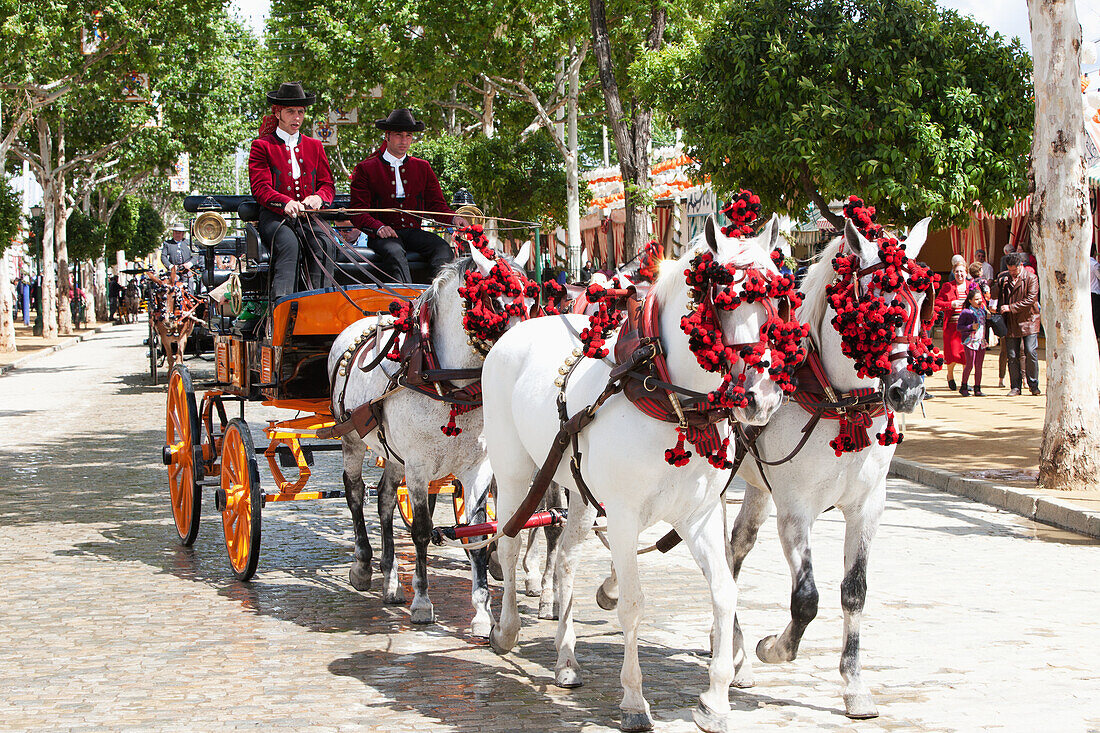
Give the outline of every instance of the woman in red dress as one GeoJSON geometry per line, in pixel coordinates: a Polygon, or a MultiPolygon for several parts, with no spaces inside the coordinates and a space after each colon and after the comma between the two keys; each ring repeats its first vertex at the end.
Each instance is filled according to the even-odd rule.
{"type": "Polygon", "coordinates": [[[969,281],[966,262],[954,264],[952,271],[952,279],[942,285],[936,297],[937,307],[944,313],[943,340],[943,355],[947,370],[947,384],[950,391],[956,391],[958,387],[954,377],[955,366],[966,362],[962,341],[957,329],[958,317],[965,303],[969,281]]]}

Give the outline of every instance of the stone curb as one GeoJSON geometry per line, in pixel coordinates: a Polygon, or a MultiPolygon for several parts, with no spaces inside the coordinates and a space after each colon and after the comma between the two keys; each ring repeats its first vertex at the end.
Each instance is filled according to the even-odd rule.
{"type": "Polygon", "coordinates": [[[920,483],[951,494],[964,497],[1014,513],[1032,520],[1100,539],[1100,512],[1082,508],[1070,502],[1052,497],[1042,493],[977,479],[964,477],[942,469],[934,468],[912,461],[895,457],[892,462],[890,470],[891,475],[920,483]]]}
{"type": "Polygon", "coordinates": [[[56,352],[74,345],[93,335],[97,334],[114,326],[114,323],[105,323],[91,331],[75,336],[67,337],[62,341],[50,347],[39,350],[18,359],[10,364],[0,365],[0,377],[11,371],[17,369],[36,359],[56,352]]]}

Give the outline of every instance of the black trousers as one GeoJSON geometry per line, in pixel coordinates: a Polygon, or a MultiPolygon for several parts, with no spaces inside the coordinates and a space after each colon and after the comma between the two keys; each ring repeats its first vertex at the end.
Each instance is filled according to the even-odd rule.
{"type": "Polygon", "coordinates": [[[1021,348],[1024,354],[1024,371],[1028,388],[1032,391],[1039,390],[1038,371],[1038,358],[1037,354],[1038,334],[1032,334],[1021,337],[1007,337],[1004,342],[1007,353],[1008,367],[1011,389],[1022,390],[1022,379],[1020,361],[1021,348]]]}
{"type": "Polygon", "coordinates": [[[329,225],[315,218],[303,216],[295,219],[278,215],[263,207],[259,216],[258,229],[262,239],[271,250],[272,284],[272,293],[275,300],[300,290],[297,277],[299,256],[303,261],[303,272],[308,273],[309,284],[313,289],[332,285],[325,277],[316,259],[321,259],[331,269],[332,256],[329,250],[331,239],[335,234],[329,225]],[[309,250],[303,249],[303,239],[309,250]]]}
{"type": "Polygon", "coordinates": [[[397,281],[404,283],[413,282],[409,268],[406,252],[417,252],[429,266],[429,280],[434,278],[441,267],[453,259],[453,252],[446,242],[439,236],[434,233],[417,228],[406,229],[396,230],[397,238],[375,238],[370,241],[370,247],[383,256],[387,266],[397,281]]]}

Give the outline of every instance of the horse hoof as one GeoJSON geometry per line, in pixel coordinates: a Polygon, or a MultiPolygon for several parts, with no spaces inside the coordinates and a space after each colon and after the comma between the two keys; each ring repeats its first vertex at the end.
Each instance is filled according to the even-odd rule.
{"type": "Polygon", "coordinates": [[[725,716],[714,712],[701,701],[692,711],[692,716],[694,721],[699,728],[707,733],[727,733],[728,729],[725,716]]]}
{"type": "Polygon", "coordinates": [[[747,689],[755,686],[755,678],[752,670],[745,671],[736,673],[732,682],[732,686],[739,689],[747,689]]]}
{"type": "Polygon", "coordinates": [[[541,595],[542,591],[541,585],[539,585],[529,582],[525,582],[525,595],[528,597],[538,597],[541,595]]]}
{"type": "Polygon", "coordinates": [[[611,611],[616,609],[618,600],[617,598],[613,598],[606,593],[602,584],[598,589],[596,595],[596,601],[598,606],[605,611],[611,611]]]}
{"type": "Polygon", "coordinates": [[[553,602],[543,602],[545,603],[540,603],[538,617],[544,620],[558,620],[558,615],[557,604],[553,602]]]}
{"type": "Polygon", "coordinates": [[[878,717],[877,707],[870,694],[864,693],[858,694],[844,694],[844,700],[846,711],[846,716],[852,719],[868,719],[878,717]]]}
{"type": "Polygon", "coordinates": [[[429,606],[412,609],[411,614],[411,622],[414,624],[430,624],[434,622],[434,607],[429,605],[429,606]]]}
{"type": "Polygon", "coordinates": [[[489,642],[492,649],[498,654],[502,655],[508,653],[514,645],[514,641],[510,644],[505,644],[503,640],[500,637],[499,627],[494,627],[489,634],[489,642]]]}
{"type": "Polygon", "coordinates": [[[555,678],[555,685],[562,688],[569,689],[577,688],[583,686],[583,681],[582,676],[579,670],[571,666],[567,666],[556,671],[555,678]]]}
{"type": "Polygon", "coordinates": [[[365,592],[371,590],[372,578],[372,573],[370,567],[365,563],[356,563],[351,566],[349,576],[350,583],[355,590],[365,592]]]}
{"type": "Polygon", "coordinates": [[[620,730],[625,731],[647,731],[653,729],[653,723],[648,713],[644,712],[636,712],[622,711],[622,716],[620,726],[620,730]]]}
{"type": "Polygon", "coordinates": [[[777,635],[771,635],[760,640],[756,647],[756,653],[759,660],[768,664],[777,664],[786,661],[791,661],[781,656],[777,651],[777,635]]]}
{"type": "Polygon", "coordinates": [[[488,638],[492,630],[492,623],[490,619],[484,618],[475,618],[471,623],[470,634],[475,637],[482,638],[488,638]]]}
{"type": "Polygon", "coordinates": [[[403,590],[400,586],[395,590],[384,594],[383,600],[385,604],[396,605],[404,604],[405,600],[405,595],[403,590]]]}
{"type": "Polygon", "coordinates": [[[503,581],[503,572],[499,562],[497,553],[495,550],[489,555],[488,567],[488,571],[493,578],[498,581],[503,581]]]}

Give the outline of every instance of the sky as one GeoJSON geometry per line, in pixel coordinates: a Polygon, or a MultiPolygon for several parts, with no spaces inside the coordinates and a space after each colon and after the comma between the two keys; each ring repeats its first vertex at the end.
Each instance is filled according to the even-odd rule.
{"type": "MultiPolygon", "coordinates": [[[[980,22],[1008,37],[1020,36],[1024,46],[1030,49],[1030,34],[1026,0],[936,0],[941,7],[954,9],[973,16],[980,22]]],[[[1100,0],[1076,0],[1077,11],[1083,30],[1083,39],[1087,42],[1100,42],[1100,0]]],[[[232,0],[234,8],[258,33],[269,14],[271,0],[232,0]]],[[[1090,72],[1095,66],[1084,69],[1090,72]]]]}

